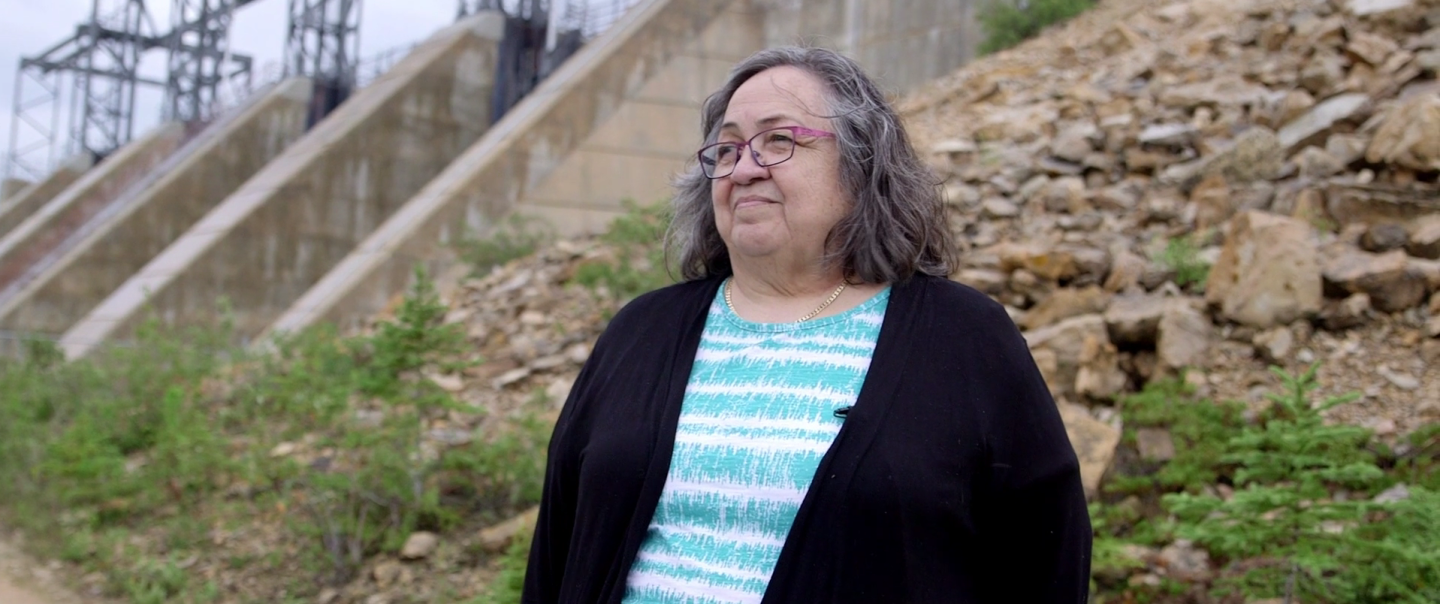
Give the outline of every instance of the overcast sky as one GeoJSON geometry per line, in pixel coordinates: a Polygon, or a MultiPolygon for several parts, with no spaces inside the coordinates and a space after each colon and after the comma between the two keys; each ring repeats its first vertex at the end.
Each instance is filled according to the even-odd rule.
{"type": "MultiPolygon", "coordinates": [[[[0,0],[0,157],[9,151],[16,72],[21,56],[34,56],[69,37],[77,25],[89,17],[94,0],[0,0]]],[[[360,42],[362,59],[392,48],[413,44],[454,20],[458,5],[457,0],[363,0],[360,42]]],[[[276,70],[283,53],[287,20],[287,0],[257,0],[238,11],[231,29],[231,52],[253,56],[256,75],[276,70]]],[[[157,91],[143,92],[137,103],[136,136],[158,122],[162,94],[157,91]]],[[[169,14],[173,0],[147,0],[146,4],[157,28],[162,32],[169,30],[169,14]]],[[[142,67],[142,75],[163,81],[165,72],[165,52],[152,49],[142,67]]],[[[100,0],[102,14],[123,6],[124,0],[100,0]]]]}

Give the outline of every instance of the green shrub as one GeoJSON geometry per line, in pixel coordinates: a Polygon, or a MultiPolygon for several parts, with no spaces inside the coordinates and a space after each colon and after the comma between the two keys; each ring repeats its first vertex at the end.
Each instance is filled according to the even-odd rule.
{"type": "Polygon", "coordinates": [[[1175,457],[1161,465],[1121,459],[1105,487],[1106,499],[1090,508],[1096,533],[1093,566],[1098,602],[1165,602],[1183,585],[1139,586],[1125,580],[1142,566],[1127,554],[1126,544],[1161,546],[1186,538],[1207,550],[1220,566],[1219,576],[1205,592],[1221,598],[1256,599],[1287,597],[1324,604],[1440,601],[1440,555],[1432,545],[1440,540],[1440,495],[1430,486],[1435,479],[1435,452],[1440,449],[1440,426],[1431,425],[1410,435],[1404,455],[1393,454],[1361,427],[1325,424],[1321,412],[1351,399],[1340,396],[1312,403],[1318,366],[1296,376],[1271,368],[1283,384],[1281,393],[1269,396],[1271,406],[1247,423],[1236,403],[1217,404],[1198,398],[1179,380],[1151,383],[1144,392],[1122,398],[1126,447],[1133,447],[1135,429],[1149,427],[1167,428],[1175,442],[1175,457]],[[1377,504],[1376,493],[1401,482],[1408,484],[1409,498],[1377,504]]]}
{"type": "Polygon", "coordinates": [[[581,265],[576,271],[575,281],[593,289],[603,286],[618,298],[625,299],[674,283],[672,272],[667,265],[663,241],[670,220],[669,207],[665,204],[642,206],[626,201],[627,212],[613,221],[601,239],[612,246],[616,254],[613,259],[592,261],[581,265]]]}
{"type": "Polygon", "coordinates": [[[1175,443],[1175,456],[1152,475],[1139,477],[1140,489],[1158,488],[1162,491],[1169,492],[1213,484],[1224,473],[1226,465],[1223,458],[1227,441],[1242,424],[1243,405],[1232,402],[1213,402],[1195,397],[1193,388],[1178,379],[1168,379],[1151,383],[1141,392],[1121,397],[1120,404],[1125,423],[1125,440],[1134,443],[1136,429],[1150,427],[1167,429],[1175,443]]]}
{"type": "Polygon", "coordinates": [[[990,54],[1013,46],[1040,33],[1045,27],[1065,21],[1084,12],[1095,4],[1095,0],[991,0],[981,7],[978,17],[985,38],[979,48],[981,54],[990,54]]]}
{"type": "Polygon", "coordinates": [[[554,239],[553,229],[539,219],[515,213],[510,215],[504,222],[497,226],[485,237],[467,237],[456,243],[455,248],[461,259],[472,267],[472,275],[485,275],[493,268],[515,259],[533,254],[541,246],[554,239]]]}
{"type": "Polygon", "coordinates": [[[1390,504],[1373,503],[1370,497],[1390,483],[1369,447],[1370,431],[1356,426],[1325,424],[1321,412],[1355,397],[1333,397],[1314,405],[1309,397],[1316,388],[1316,365],[1297,377],[1274,369],[1284,384],[1284,394],[1270,396],[1274,404],[1258,426],[1248,426],[1230,440],[1223,460],[1236,466],[1231,478],[1237,490],[1228,500],[1209,494],[1177,494],[1166,497],[1166,505],[1181,521],[1177,531],[1227,561],[1248,563],[1221,578],[1221,586],[1237,589],[1253,597],[1297,597],[1306,602],[1433,602],[1440,598],[1440,555],[1433,545],[1440,542],[1440,513],[1435,510],[1436,493],[1415,486],[1407,500],[1390,504]]]}
{"type": "Polygon", "coordinates": [[[521,530],[516,535],[499,564],[500,568],[498,575],[491,584],[485,597],[474,600],[474,604],[520,604],[529,554],[533,537],[533,530],[521,530]]]}
{"type": "Polygon", "coordinates": [[[417,268],[414,283],[398,311],[395,320],[381,322],[368,341],[357,341],[355,349],[369,353],[362,367],[360,389],[367,395],[393,398],[408,388],[406,402],[428,408],[448,400],[427,380],[419,379],[416,373],[422,370],[453,371],[464,367],[459,358],[465,351],[465,335],[460,325],[443,323],[448,307],[440,300],[433,283],[422,269],[417,268]]]}
{"type": "MultiPolygon", "coordinates": [[[[227,563],[293,572],[302,569],[332,581],[352,577],[368,555],[398,549],[413,529],[446,530],[469,518],[504,518],[538,502],[549,424],[524,413],[491,436],[460,447],[435,447],[425,440],[425,429],[461,406],[426,375],[462,369],[472,363],[460,326],[443,323],[446,312],[430,279],[421,271],[393,320],[381,322],[370,336],[343,337],[330,325],[282,336],[257,355],[227,346],[232,336],[221,330],[187,332],[146,324],[132,346],[114,347],[81,361],[64,363],[50,343],[32,343],[21,360],[0,361],[0,484],[6,484],[0,507],[4,522],[36,535],[64,535],[62,539],[32,539],[44,555],[56,555],[108,576],[110,595],[138,601],[204,602],[216,599],[216,586],[190,575],[179,561],[205,555],[213,525],[244,526],[259,507],[283,509],[296,544],[260,557],[226,556],[227,563]],[[278,443],[303,441],[308,458],[270,454],[278,443]],[[217,490],[228,485],[244,486],[254,500],[221,499],[217,490]],[[355,420],[354,411],[379,413],[379,424],[355,420]]],[[[317,589],[320,583],[304,577],[291,595],[317,589]]]]}
{"type": "Polygon", "coordinates": [[[1199,248],[1190,237],[1179,237],[1168,240],[1165,247],[1155,259],[1168,270],[1174,271],[1176,284],[1183,288],[1193,285],[1202,287],[1208,278],[1210,265],[1199,258],[1199,248]]]}

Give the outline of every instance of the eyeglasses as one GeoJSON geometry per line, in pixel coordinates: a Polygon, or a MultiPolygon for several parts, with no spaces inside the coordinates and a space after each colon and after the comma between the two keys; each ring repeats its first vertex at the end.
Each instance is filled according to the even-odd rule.
{"type": "Polygon", "coordinates": [[[770,167],[790,159],[793,155],[797,137],[826,138],[835,138],[834,133],[795,126],[788,126],[763,131],[757,134],[746,142],[720,142],[703,147],[698,153],[699,162],[706,176],[711,179],[723,178],[732,174],[739,161],[741,149],[749,148],[753,161],[760,167],[770,167]]]}

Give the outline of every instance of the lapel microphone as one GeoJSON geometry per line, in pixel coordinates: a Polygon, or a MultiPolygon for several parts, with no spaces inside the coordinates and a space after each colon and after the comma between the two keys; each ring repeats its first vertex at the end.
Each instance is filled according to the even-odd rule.
{"type": "Polygon", "coordinates": [[[853,406],[845,406],[837,408],[832,412],[835,418],[845,419],[848,415],[853,406]]]}

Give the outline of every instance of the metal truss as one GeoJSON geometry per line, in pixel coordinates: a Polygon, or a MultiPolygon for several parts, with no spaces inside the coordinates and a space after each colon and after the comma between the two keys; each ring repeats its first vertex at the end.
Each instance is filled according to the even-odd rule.
{"type": "Polygon", "coordinates": [[[7,177],[41,178],[62,156],[85,152],[101,159],[131,139],[137,86],[164,84],[139,76],[140,55],[157,44],[153,26],[143,0],[93,0],[90,20],[77,26],[73,35],[34,57],[21,58],[14,99],[7,177]],[[68,97],[68,136],[61,136],[59,121],[65,111],[63,81],[66,74],[73,76],[73,86],[68,97]]]}
{"type": "MultiPolygon", "coordinates": [[[[101,159],[129,141],[133,135],[133,118],[137,87],[142,81],[138,72],[141,55],[155,44],[154,27],[143,0],[127,0],[109,15],[101,15],[101,0],[93,0],[91,22],[80,27],[75,38],[79,44],[78,65],[69,69],[75,73],[77,94],[72,99],[80,109],[71,111],[71,153],[88,152],[101,159]]],[[[144,81],[150,85],[158,82],[144,81]]]]}
{"type": "Polygon", "coordinates": [[[317,122],[347,98],[356,85],[359,57],[359,27],[361,16],[361,0],[289,0],[289,25],[284,59],[286,76],[309,76],[315,83],[316,90],[309,117],[311,124],[317,122]]]}
{"type": "Polygon", "coordinates": [[[173,0],[171,12],[171,30],[162,42],[169,52],[164,118],[183,122],[208,121],[219,108],[221,83],[243,77],[246,81],[244,87],[248,89],[252,57],[230,53],[228,35],[234,11],[254,0],[173,0]]]}
{"type": "Polygon", "coordinates": [[[59,135],[61,111],[60,100],[62,82],[60,72],[47,71],[39,67],[22,63],[17,75],[14,92],[12,121],[8,149],[8,160],[4,167],[4,178],[37,181],[45,176],[61,158],[63,139],[59,135]]]}
{"type": "Polygon", "coordinates": [[[85,152],[100,160],[132,140],[137,88],[151,86],[165,90],[164,118],[187,121],[211,119],[221,83],[230,78],[250,75],[251,58],[229,53],[228,30],[234,11],[255,0],[172,0],[171,32],[159,35],[143,0],[93,0],[89,20],[78,25],[73,35],[37,55],[22,58],[17,73],[8,159],[3,171],[7,178],[43,178],[62,157],[85,152]],[[168,52],[166,80],[143,77],[139,72],[142,55],[154,49],[168,52]]]}

